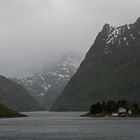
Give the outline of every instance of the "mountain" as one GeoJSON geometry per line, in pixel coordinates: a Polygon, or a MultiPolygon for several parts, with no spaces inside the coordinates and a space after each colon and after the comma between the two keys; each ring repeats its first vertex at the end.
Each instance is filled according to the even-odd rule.
{"type": "Polygon", "coordinates": [[[2,76],[0,76],[0,102],[5,105],[11,109],[13,109],[19,111],[28,111],[43,110],[43,106],[42,108],[29,94],[27,90],[20,85],[2,76]]]}
{"type": "Polygon", "coordinates": [[[72,53],[68,54],[62,55],[62,57],[56,62],[43,68],[43,69],[41,72],[37,73],[32,76],[21,79],[14,79],[15,81],[23,86],[27,89],[31,96],[35,98],[39,103],[40,105],[44,107],[48,110],[51,108],[54,103],[56,99],[60,94],[63,90],[69,80],[76,71],[81,61],[81,55],[72,53]]]}
{"type": "Polygon", "coordinates": [[[18,112],[10,109],[4,105],[2,104],[0,104],[0,118],[4,118],[15,117],[28,117],[26,115],[22,114],[21,114],[18,112]]]}
{"type": "Polygon", "coordinates": [[[102,30],[98,35],[94,43],[91,47],[76,73],[71,79],[65,88],[62,93],[57,99],[51,110],[58,111],[63,111],[88,110],[91,104],[98,102],[102,102],[104,100],[111,100],[111,99],[115,100],[124,99],[136,101],[140,103],[140,17],[135,23],[118,27],[113,27],[108,24],[105,24],[102,30]]]}

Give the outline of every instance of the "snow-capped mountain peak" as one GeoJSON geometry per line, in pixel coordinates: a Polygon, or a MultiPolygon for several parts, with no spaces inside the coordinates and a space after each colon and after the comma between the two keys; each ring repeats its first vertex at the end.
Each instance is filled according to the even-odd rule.
{"type": "Polygon", "coordinates": [[[104,52],[105,54],[109,54],[111,53],[111,49],[114,47],[131,47],[133,43],[134,42],[140,38],[140,29],[139,31],[140,23],[140,18],[133,24],[129,24],[117,27],[110,26],[109,24],[105,24],[102,31],[103,33],[104,31],[105,35],[103,39],[104,41],[104,52]]]}

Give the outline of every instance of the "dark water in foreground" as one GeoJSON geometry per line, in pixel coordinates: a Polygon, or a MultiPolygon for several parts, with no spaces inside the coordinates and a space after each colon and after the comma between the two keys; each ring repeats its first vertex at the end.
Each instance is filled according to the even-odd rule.
{"type": "Polygon", "coordinates": [[[37,112],[35,113],[29,113],[27,114],[31,117],[25,118],[4,119],[0,119],[0,140],[140,140],[140,118],[81,118],[78,116],[82,113],[69,113],[57,113],[41,112],[37,112]]]}

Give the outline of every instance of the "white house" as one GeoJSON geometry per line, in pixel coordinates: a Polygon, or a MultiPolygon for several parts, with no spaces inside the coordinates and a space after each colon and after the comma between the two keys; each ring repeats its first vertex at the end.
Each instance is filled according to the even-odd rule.
{"type": "Polygon", "coordinates": [[[125,108],[121,107],[119,107],[118,112],[119,113],[126,113],[127,111],[125,108]]]}

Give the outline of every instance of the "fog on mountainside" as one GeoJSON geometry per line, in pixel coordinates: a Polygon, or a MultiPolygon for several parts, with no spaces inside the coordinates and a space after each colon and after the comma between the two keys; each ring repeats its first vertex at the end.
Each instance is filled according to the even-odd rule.
{"type": "Polygon", "coordinates": [[[31,76],[28,76],[24,78],[19,78],[21,79],[16,78],[12,79],[14,81],[26,88],[31,96],[35,99],[36,99],[38,103],[46,109],[49,110],[52,106],[54,103],[56,99],[61,93],[68,82],[75,72],[76,72],[79,65],[83,58],[80,55],[76,54],[72,53],[74,54],[66,54],[64,55],[59,59],[55,62],[48,65],[44,66],[40,72],[36,73],[31,76]]]}
{"type": "Polygon", "coordinates": [[[140,10],[139,6],[140,4],[139,0],[105,0],[107,1],[99,0],[46,0],[13,0],[15,1],[7,0],[1,0],[0,3],[0,74],[9,77],[25,77],[33,74],[40,70],[43,66],[49,64],[59,58],[62,54],[72,52],[76,52],[80,53],[84,56],[87,51],[93,42],[98,32],[105,22],[110,23],[113,25],[119,25],[130,22],[134,21],[139,16],[140,10]]]}

